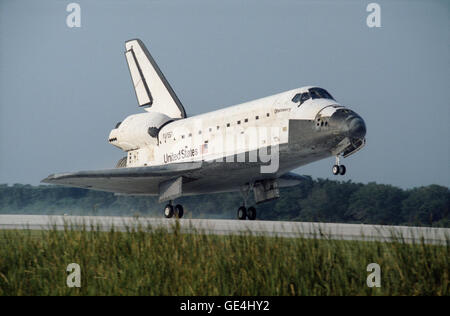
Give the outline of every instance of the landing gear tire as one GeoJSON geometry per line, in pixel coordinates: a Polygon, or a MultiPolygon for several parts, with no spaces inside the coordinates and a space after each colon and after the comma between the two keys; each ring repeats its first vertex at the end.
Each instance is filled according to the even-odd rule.
{"type": "Polygon", "coordinates": [[[243,206],[239,207],[239,208],[237,212],[237,216],[239,220],[245,220],[247,216],[247,211],[245,207],[243,206]]]}
{"type": "Polygon", "coordinates": [[[175,217],[180,219],[181,218],[183,217],[184,211],[183,206],[179,204],[175,206],[174,213],[175,217]]]}
{"type": "Polygon", "coordinates": [[[339,168],[339,174],[341,175],[345,175],[346,171],[346,167],[344,165],[340,165],[339,168]]]}
{"type": "Polygon", "coordinates": [[[335,175],[338,175],[340,172],[340,166],[338,165],[334,165],[332,169],[332,173],[335,175]]]}
{"type": "Polygon", "coordinates": [[[164,216],[167,218],[172,218],[174,214],[174,209],[172,205],[171,204],[167,204],[164,209],[164,216]]]}
{"type": "Polygon", "coordinates": [[[247,210],[247,218],[250,220],[255,220],[256,218],[256,208],[254,207],[249,207],[247,210]]]}

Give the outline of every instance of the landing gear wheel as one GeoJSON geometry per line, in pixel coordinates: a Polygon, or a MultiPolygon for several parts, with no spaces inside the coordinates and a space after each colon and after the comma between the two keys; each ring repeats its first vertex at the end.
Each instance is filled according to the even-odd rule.
{"type": "Polygon", "coordinates": [[[340,172],[340,166],[338,165],[334,165],[332,169],[332,172],[334,175],[338,175],[340,172]]]}
{"type": "Polygon", "coordinates": [[[250,220],[255,220],[256,218],[256,208],[254,207],[249,207],[247,210],[247,218],[250,220]]]}
{"type": "Polygon", "coordinates": [[[345,175],[346,171],[346,167],[344,165],[340,165],[339,168],[339,174],[341,175],[345,175]]]}
{"type": "Polygon", "coordinates": [[[171,204],[167,204],[164,209],[164,214],[166,218],[172,218],[174,214],[174,209],[172,205],[171,204]]]}
{"type": "Polygon", "coordinates": [[[174,214],[176,218],[182,218],[184,213],[183,206],[179,204],[177,205],[176,205],[174,210],[174,214]]]}
{"type": "Polygon", "coordinates": [[[247,216],[247,211],[245,207],[243,206],[239,207],[239,208],[237,212],[237,216],[239,220],[245,220],[247,216]]]}

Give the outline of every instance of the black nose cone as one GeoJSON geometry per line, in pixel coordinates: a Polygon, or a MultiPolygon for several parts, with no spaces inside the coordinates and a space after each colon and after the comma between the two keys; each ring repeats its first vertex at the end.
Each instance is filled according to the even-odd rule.
{"type": "Polygon", "coordinates": [[[365,137],[366,133],[366,125],[363,119],[358,114],[351,110],[347,109],[339,109],[330,117],[330,126],[334,129],[336,133],[346,136],[353,140],[357,139],[361,139],[365,137]]]}
{"type": "Polygon", "coordinates": [[[366,134],[366,126],[364,120],[360,117],[354,117],[348,121],[348,132],[350,137],[352,138],[359,139],[363,138],[366,134]]]}

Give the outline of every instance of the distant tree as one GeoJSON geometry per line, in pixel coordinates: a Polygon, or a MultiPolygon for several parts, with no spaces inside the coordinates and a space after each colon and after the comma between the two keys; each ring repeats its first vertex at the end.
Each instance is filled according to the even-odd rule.
{"type": "Polygon", "coordinates": [[[348,209],[345,216],[350,220],[364,223],[393,224],[400,224],[402,217],[402,202],[406,195],[404,191],[399,188],[389,185],[385,185],[373,183],[369,183],[368,185],[362,186],[350,197],[348,209]]]}
{"type": "Polygon", "coordinates": [[[408,192],[408,196],[402,203],[402,215],[405,223],[412,224],[417,224],[430,225],[434,222],[445,220],[448,220],[450,203],[450,191],[448,188],[436,185],[432,185],[413,189],[408,192]]]}

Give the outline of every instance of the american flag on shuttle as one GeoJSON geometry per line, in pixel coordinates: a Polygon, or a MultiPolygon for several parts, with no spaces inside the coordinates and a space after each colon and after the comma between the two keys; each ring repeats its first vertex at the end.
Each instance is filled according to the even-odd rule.
{"type": "Polygon", "coordinates": [[[201,153],[203,154],[207,154],[208,152],[208,145],[209,144],[205,143],[203,145],[202,143],[201,149],[201,153]]]}

